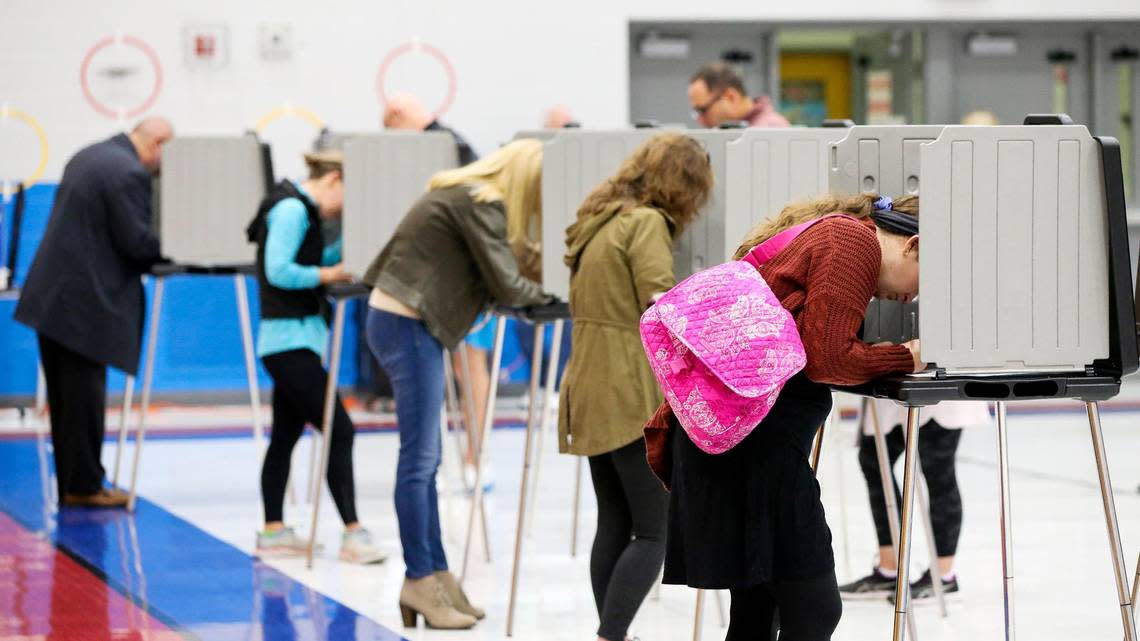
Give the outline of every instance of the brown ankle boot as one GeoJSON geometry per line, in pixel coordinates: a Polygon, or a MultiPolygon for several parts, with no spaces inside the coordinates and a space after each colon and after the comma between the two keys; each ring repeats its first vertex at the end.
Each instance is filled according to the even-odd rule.
{"type": "Polygon", "coordinates": [[[471,604],[455,576],[448,571],[440,571],[433,574],[443,587],[453,606],[460,612],[474,617],[478,620],[484,619],[486,615],[482,609],[477,608],[471,604]]]}
{"type": "Polygon", "coordinates": [[[474,617],[459,611],[454,607],[440,581],[434,575],[418,579],[405,578],[401,591],[399,601],[404,627],[415,627],[418,615],[423,617],[428,628],[436,629],[470,629],[478,622],[474,617]]]}

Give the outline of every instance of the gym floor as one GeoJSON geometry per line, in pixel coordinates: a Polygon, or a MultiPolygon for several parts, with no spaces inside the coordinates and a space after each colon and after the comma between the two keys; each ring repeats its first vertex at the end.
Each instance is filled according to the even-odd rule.
{"type": "MultiPolygon", "coordinates": [[[[0,419],[0,602],[0,640],[183,639],[219,640],[384,639],[503,639],[505,633],[524,434],[517,403],[503,401],[491,440],[490,474],[494,489],[486,496],[492,562],[485,560],[481,539],[476,537],[468,573],[468,593],[489,615],[473,632],[446,632],[403,629],[396,604],[403,570],[391,497],[398,441],[388,417],[359,414],[355,457],[360,518],[392,557],[380,566],[351,566],[336,560],[341,528],[330,500],[323,498],[318,536],[324,547],[311,571],[300,558],[259,561],[251,556],[261,516],[258,482],[260,447],[245,428],[249,411],[239,407],[168,407],[157,412],[155,436],[146,442],[140,484],[142,498],[137,514],[73,509],[57,514],[44,500],[50,453],[38,443],[31,425],[0,419]]],[[[1040,640],[1111,639],[1120,637],[1120,621],[1086,415],[1078,403],[1010,404],[1016,626],[1021,637],[1040,640]]],[[[588,579],[588,560],[595,515],[588,475],[584,473],[577,556],[571,556],[572,509],[576,459],[558,455],[553,437],[543,443],[539,489],[525,545],[515,629],[517,639],[592,639],[597,621],[588,579]]],[[[951,598],[946,619],[932,602],[913,608],[922,641],[1000,638],[1003,618],[995,431],[981,426],[964,432],[958,468],[966,512],[957,567],[963,591],[951,598]]],[[[856,462],[855,425],[849,414],[826,439],[819,477],[833,535],[840,583],[864,575],[871,567],[875,545],[864,484],[856,462]]],[[[1104,406],[1103,421],[1130,582],[1140,548],[1140,385],[1131,384],[1123,396],[1104,406]]],[[[664,585],[642,608],[630,632],[645,641],[685,641],[693,637],[694,590],[664,585]]],[[[456,444],[447,440],[441,486],[447,498],[441,506],[450,561],[455,571],[461,570],[469,504],[456,465],[456,444]]],[[[836,641],[890,639],[893,608],[885,601],[846,602],[836,641]]],[[[311,507],[306,502],[310,437],[297,446],[294,471],[296,504],[286,504],[286,520],[307,533],[311,507]]],[[[707,598],[702,629],[704,640],[724,638],[716,598],[707,598]]],[[[922,525],[915,523],[914,576],[929,564],[922,525]]],[[[103,453],[108,470],[113,469],[115,446],[110,437],[103,453]]],[[[855,408],[855,399],[842,398],[841,406],[855,408]]]]}

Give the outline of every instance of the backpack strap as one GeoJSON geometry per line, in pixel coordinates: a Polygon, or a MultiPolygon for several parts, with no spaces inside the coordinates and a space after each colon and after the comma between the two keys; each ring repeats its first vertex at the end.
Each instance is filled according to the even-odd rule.
{"type": "Polygon", "coordinates": [[[842,217],[857,220],[853,217],[845,214],[831,214],[794,226],[778,233],[755,247],[741,259],[751,264],[757,269],[778,254],[796,239],[800,235],[816,224],[832,218],[842,217]]]}

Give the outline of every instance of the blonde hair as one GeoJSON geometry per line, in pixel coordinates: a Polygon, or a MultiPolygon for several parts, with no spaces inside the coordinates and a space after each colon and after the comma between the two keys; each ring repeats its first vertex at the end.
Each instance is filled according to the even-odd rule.
{"type": "Polygon", "coordinates": [[[532,235],[540,233],[542,204],[541,197],[543,143],[533,139],[523,139],[509,143],[490,155],[463,167],[439,172],[432,176],[427,186],[429,191],[463,185],[469,188],[472,198],[479,203],[502,202],[506,213],[508,242],[518,257],[538,242],[532,235]]]}
{"type": "MultiPolygon", "coordinates": [[[[855,195],[828,195],[788,204],[774,217],[768,219],[753,228],[734,254],[733,258],[739,260],[755,247],[779,233],[796,225],[828,215],[838,213],[861,219],[867,218],[871,215],[875,201],[879,198],[879,194],[869,192],[855,195]]],[[[894,199],[891,207],[894,211],[917,217],[919,213],[919,196],[908,195],[894,199]]]]}
{"type": "Polygon", "coordinates": [[[340,172],[343,177],[343,152],[334,150],[327,150],[318,152],[308,153],[304,154],[304,160],[309,171],[309,179],[314,180],[319,179],[326,175],[335,171],[340,172]]]}
{"type": "Polygon", "coordinates": [[[623,163],[614,175],[593,189],[579,208],[577,216],[581,220],[600,213],[619,202],[621,214],[641,206],[650,206],[661,210],[672,217],[677,226],[673,233],[675,237],[697,216],[708,199],[714,183],[714,178],[707,153],[694,139],[683,134],[670,132],[657,135],[640,145],[623,163]]]}

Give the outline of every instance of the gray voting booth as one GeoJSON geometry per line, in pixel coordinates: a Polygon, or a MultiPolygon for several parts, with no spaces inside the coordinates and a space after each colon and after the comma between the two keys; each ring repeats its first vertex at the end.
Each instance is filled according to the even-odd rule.
{"type": "Polygon", "coordinates": [[[177,264],[208,266],[253,264],[256,248],[246,241],[245,229],[266,192],[267,177],[263,166],[261,144],[254,135],[225,137],[176,137],[164,146],[160,190],[160,219],[158,223],[163,254],[177,264]]]}
{"type": "MultiPolygon", "coordinates": [[[[850,194],[870,191],[893,197],[919,194],[922,145],[935,139],[944,127],[940,125],[857,126],[850,129],[847,136],[831,145],[828,188],[829,192],[850,194]]],[[[918,337],[918,305],[876,300],[870,304],[864,326],[863,340],[874,343],[883,341],[902,342],[918,337]]]]}
{"type": "Polygon", "coordinates": [[[628,155],[639,145],[661,131],[652,129],[602,131],[562,130],[544,145],[542,199],[543,204],[542,257],[542,277],[544,290],[566,301],[569,296],[569,269],[562,261],[565,244],[564,230],[575,221],[579,206],[592,189],[615,172],[628,155]]]}
{"type": "Polygon", "coordinates": [[[343,265],[347,271],[358,276],[362,274],[393,233],[400,221],[414,202],[424,194],[429,178],[438,171],[457,167],[456,143],[450,134],[443,132],[383,132],[351,137],[343,143],[344,155],[345,199],[342,218],[343,240],[343,265]]]}
{"type": "MultiPolygon", "coordinates": [[[[260,441],[263,437],[251,323],[245,279],[255,260],[256,248],[247,241],[246,229],[273,179],[266,148],[253,134],[225,137],[176,137],[164,146],[157,227],[163,253],[172,263],[155,266],[152,274],[155,284],[151,304],[140,408],[129,491],[129,509],[133,510],[136,502],[139,467],[144,443],[153,382],[154,366],[166,280],[170,276],[193,274],[229,277],[233,278],[249,393],[254,436],[260,441]]],[[[127,432],[124,425],[120,429],[112,483],[118,485],[120,463],[127,432]]],[[[128,377],[124,394],[124,423],[132,401],[134,378],[128,377]]]]}
{"type": "Polygon", "coordinates": [[[1098,146],[1084,126],[1062,126],[946,127],[936,141],[922,147],[923,200],[920,221],[922,238],[938,239],[924,244],[921,259],[922,296],[918,299],[923,359],[947,371],[1023,370],[1078,371],[1097,360],[1107,358],[1109,346],[1107,217],[1098,146]]]}
{"type": "Polygon", "coordinates": [[[725,182],[724,260],[730,259],[736,248],[754,226],[777,213],[789,202],[822,194],[828,192],[830,144],[848,135],[844,128],[789,128],[785,129],[749,129],[727,145],[727,172],[725,182]]]}
{"type": "Polygon", "coordinates": [[[745,133],[744,129],[726,129],[722,130],[690,130],[683,132],[698,141],[708,153],[715,180],[708,202],[698,218],[694,220],[676,244],[674,251],[674,273],[678,281],[706,268],[722,263],[735,246],[730,249],[726,236],[727,191],[729,182],[728,159],[728,147],[745,133]]]}
{"type": "Polygon", "coordinates": [[[921,234],[925,239],[920,257],[922,356],[933,367],[919,374],[885,376],[850,391],[893,400],[908,407],[895,617],[893,639],[902,640],[909,621],[909,562],[921,407],[944,402],[985,399],[996,403],[1005,636],[1013,639],[1013,554],[1006,402],[1048,398],[1070,398],[1084,403],[1088,418],[1125,640],[1137,639],[1098,404],[1119,394],[1123,377],[1138,369],[1138,343],[1120,148],[1113,138],[1095,137],[1063,116],[1028,116],[1026,127],[945,127],[934,141],[920,147],[922,194],[921,234]]]}

